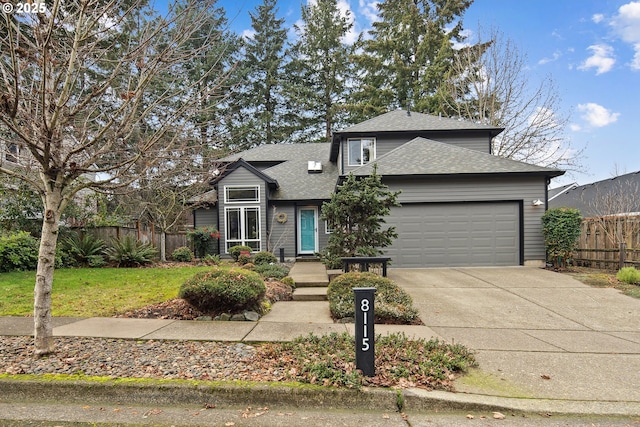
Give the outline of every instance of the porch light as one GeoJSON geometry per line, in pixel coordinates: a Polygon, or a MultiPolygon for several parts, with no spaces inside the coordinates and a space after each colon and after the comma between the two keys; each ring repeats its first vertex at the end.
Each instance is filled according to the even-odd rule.
{"type": "Polygon", "coordinates": [[[536,206],[535,207],[544,205],[544,202],[539,199],[537,199],[532,201],[532,206],[536,206]]]}

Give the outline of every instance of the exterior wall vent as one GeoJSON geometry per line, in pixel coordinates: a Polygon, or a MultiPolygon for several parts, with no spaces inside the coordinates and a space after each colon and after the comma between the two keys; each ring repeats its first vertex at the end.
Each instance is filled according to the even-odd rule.
{"type": "Polygon", "coordinates": [[[322,171],[322,163],[319,161],[308,161],[308,173],[321,173],[322,171]]]}

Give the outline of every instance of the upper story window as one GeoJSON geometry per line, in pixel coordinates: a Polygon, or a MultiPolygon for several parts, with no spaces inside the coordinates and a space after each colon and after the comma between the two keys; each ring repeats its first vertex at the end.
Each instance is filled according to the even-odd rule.
{"type": "Polygon", "coordinates": [[[259,186],[224,186],[225,194],[225,203],[237,203],[258,202],[260,201],[259,186]]]}
{"type": "Polygon", "coordinates": [[[358,166],[366,164],[375,159],[376,155],[375,144],[375,138],[360,138],[358,139],[350,139],[347,141],[348,147],[348,166],[358,166]]]}

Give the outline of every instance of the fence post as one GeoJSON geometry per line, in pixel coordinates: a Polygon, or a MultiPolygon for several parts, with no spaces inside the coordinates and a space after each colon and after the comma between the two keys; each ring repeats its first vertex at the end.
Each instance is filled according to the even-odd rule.
{"type": "Polygon", "coordinates": [[[626,242],[620,242],[620,246],[619,263],[619,268],[621,269],[625,267],[626,257],[626,242]]]}

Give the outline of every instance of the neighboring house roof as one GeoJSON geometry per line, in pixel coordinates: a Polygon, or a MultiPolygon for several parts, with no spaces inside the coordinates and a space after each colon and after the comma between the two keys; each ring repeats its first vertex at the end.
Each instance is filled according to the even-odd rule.
{"type": "Polygon", "coordinates": [[[549,202],[549,207],[554,208],[564,207],[578,209],[584,217],[633,213],[640,212],[640,171],[631,173],[572,188],[561,193],[549,202]]]}
{"type": "Polygon", "coordinates": [[[384,155],[370,163],[353,170],[354,175],[370,175],[373,170],[373,165],[377,163],[377,173],[382,176],[429,175],[445,175],[515,173],[540,174],[552,177],[563,175],[564,171],[539,166],[499,157],[486,153],[428,139],[417,137],[384,155]]]}
{"type": "Polygon", "coordinates": [[[557,197],[561,194],[569,190],[578,186],[578,184],[576,183],[572,183],[563,186],[551,189],[548,190],[548,200],[550,201],[557,197]]]}

